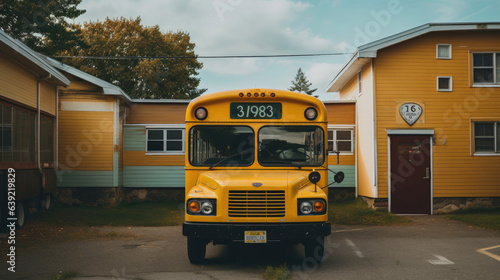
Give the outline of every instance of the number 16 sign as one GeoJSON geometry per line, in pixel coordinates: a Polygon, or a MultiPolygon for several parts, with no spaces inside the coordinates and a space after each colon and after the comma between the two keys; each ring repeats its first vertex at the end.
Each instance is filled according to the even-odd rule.
{"type": "Polygon", "coordinates": [[[406,103],[401,105],[399,109],[401,117],[411,126],[412,125],[418,120],[422,113],[422,107],[419,105],[415,103],[406,103]]]}

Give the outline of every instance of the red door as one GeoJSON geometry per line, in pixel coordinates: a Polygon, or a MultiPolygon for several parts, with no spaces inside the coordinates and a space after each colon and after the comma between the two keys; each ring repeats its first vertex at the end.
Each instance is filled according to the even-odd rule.
{"type": "Polygon", "coordinates": [[[420,135],[391,135],[390,140],[391,145],[390,152],[391,165],[390,208],[391,212],[399,214],[431,214],[432,201],[431,196],[431,147],[430,136],[420,135]]]}

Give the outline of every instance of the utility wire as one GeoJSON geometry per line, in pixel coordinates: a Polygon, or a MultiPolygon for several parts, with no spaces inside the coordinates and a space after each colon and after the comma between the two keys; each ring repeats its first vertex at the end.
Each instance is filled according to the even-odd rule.
{"type": "Polygon", "coordinates": [[[353,53],[320,53],[318,54],[294,54],[260,55],[225,55],[203,56],[54,56],[54,58],[79,59],[84,59],[107,60],[132,60],[155,59],[165,60],[172,59],[190,59],[194,58],[201,59],[224,59],[247,58],[271,58],[294,57],[303,57],[322,56],[326,56],[349,55],[353,53]]]}

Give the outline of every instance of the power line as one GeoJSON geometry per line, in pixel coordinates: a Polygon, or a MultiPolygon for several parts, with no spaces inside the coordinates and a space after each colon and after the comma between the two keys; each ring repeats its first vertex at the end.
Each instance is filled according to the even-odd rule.
{"type": "Polygon", "coordinates": [[[201,59],[226,59],[249,58],[272,58],[295,57],[302,57],[325,56],[350,55],[354,53],[319,53],[317,54],[284,54],[262,55],[224,55],[202,56],[196,56],[198,57],[190,56],[54,56],[54,58],[79,59],[109,60],[133,60],[156,59],[164,60],[173,59],[190,59],[194,58],[201,59]]]}

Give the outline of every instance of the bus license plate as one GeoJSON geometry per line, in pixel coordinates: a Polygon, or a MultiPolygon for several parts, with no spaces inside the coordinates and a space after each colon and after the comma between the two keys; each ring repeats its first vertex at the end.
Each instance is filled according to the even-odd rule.
{"type": "Polygon", "coordinates": [[[267,243],[267,240],[266,231],[245,231],[245,243],[267,243]]]}

